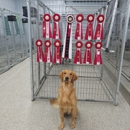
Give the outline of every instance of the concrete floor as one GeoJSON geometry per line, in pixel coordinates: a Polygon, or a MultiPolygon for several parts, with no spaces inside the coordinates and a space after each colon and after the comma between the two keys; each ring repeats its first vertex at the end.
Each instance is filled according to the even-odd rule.
{"type": "MultiPolygon", "coordinates": [[[[29,59],[27,59],[14,67],[0,76],[0,130],[57,130],[60,122],[59,114],[58,110],[54,108],[49,104],[49,100],[37,100],[33,102],[31,102],[30,97],[31,93],[30,88],[30,80],[29,63],[29,59]]],[[[112,105],[114,104],[104,103],[83,102],[79,101],[78,104],[79,114],[78,118],[76,122],[76,126],[75,130],[130,130],[130,107],[124,99],[120,93],[119,100],[119,105],[117,106],[112,105]]],[[[71,119],[72,118],[69,117],[65,118],[65,126],[64,130],[70,130],[69,124],[70,124],[71,119]]]]}

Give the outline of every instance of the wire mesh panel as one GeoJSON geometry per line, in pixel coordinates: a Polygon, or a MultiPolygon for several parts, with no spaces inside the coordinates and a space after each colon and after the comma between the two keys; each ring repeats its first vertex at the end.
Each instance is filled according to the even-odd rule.
{"type": "Polygon", "coordinates": [[[128,80],[130,83],[130,49],[129,38],[126,43],[124,55],[124,60],[123,63],[124,61],[123,66],[122,72],[123,74],[128,80]]]}
{"type": "Polygon", "coordinates": [[[23,26],[22,20],[23,16],[21,14],[15,13],[6,9],[0,9],[1,13],[0,11],[1,18],[0,16],[1,28],[0,40],[1,40],[0,46],[1,50],[0,55],[0,65],[1,63],[0,69],[0,73],[2,73],[7,70],[11,67],[28,57],[29,47],[27,36],[27,25],[24,25],[24,28],[23,26]],[[14,18],[14,20],[11,19],[14,18]]]}
{"type": "Polygon", "coordinates": [[[129,19],[128,31],[127,36],[127,40],[125,46],[124,58],[123,63],[123,67],[122,72],[126,79],[130,82],[130,21],[129,19]]]}
{"type": "Polygon", "coordinates": [[[0,70],[3,71],[8,68],[9,63],[8,54],[7,55],[8,51],[7,44],[5,41],[6,41],[5,36],[5,32],[3,22],[2,12],[0,9],[0,26],[1,24],[0,33],[0,70]]]}
{"type": "MultiPolygon", "coordinates": [[[[117,13],[115,14],[115,18],[113,24],[113,28],[111,34],[112,36],[108,38],[110,39],[109,46],[110,44],[109,49],[113,51],[113,53],[112,53],[107,56],[107,60],[118,70],[120,69],[120,63],[121,59],[120,58],[122,53],[120,52],[122,52],[122,48],[123,44],[126,44],[125,45],[124,60],[123,65],[122,74],[123,72],[125,76],[129,81],[129,59],[127,58],[129,54],[129,48],[128,41],[129,37],[128,39],[128,34],[127,34],[127,38],[126,40],[125,43],[122,43],[124,34],[124,28],[126,20],[126,16],[127,12],[126,8],[128,3],[126,2],[128,1],[124,1],[120,0],[118,3],[117,8],[117,13]]],[[[110,21],[111,12],[110,12],[112,9],[112,7],[109,7],[107,14],[108,20],[110,21]]],[[[110,24],[106,21],[106,26],[109,26],[105,28],[107,29],[105,33],[107,34],[108,30],[109,31],[110,24]]],[[[106,43],[107,43],[107,41],[103,41],[106,43]]],[[[112,3],[111,1],[110,4],[112,3]]],[[[127,32],[127,30],[125,31],[127,32]]]]}
{"type": "MultiPolygon", "coordinates": [[[[127,31],[127,25],[129,13],[126,11],[130,8],[125,8],[129,5],[127,0],[122,1],[112,0],[108,2],[104,0],[102,1],[94,1],[96,0],[88,1],[67,1],[69,0],[61,1],[63,0],[54,1],[50,0],[46,1],[42,0],[42,1],[38,0],[34,1],[30,0],[27,0],[28,4],[29,33],[31,65],[31,74],[32,96],[32,101],[36,98],[57,98],[58,90],[60,84],[60,80],[58,75],[62,70],[69,69],[75,71],[79,78],[75,83],[75,86],[78,100],[103,101],[112,102],[117,104],[118,95],[120,79],[120,75],[121,75],[120,71],[122,68],[122,58],[124,47],[123,45],[125,40],[125,34],[122,34],[123,31],[127,31]],[[72,37],[72,60],[69,61],[65,60],[62,64],[46,63],[36,62],[36,51],[37,49],[35,45],[36,40],[40,39],[44,42],[46,40],[42,35],[42,20],[43,22],[42,16],[47,13],[52,16],[56,13],[60,14],[61,17],[60,24],[62,35],[61,41],[63,45],[65,35],[66,23],[66,14],[72,14],[76,17],[77,14],[82,13],[84,17],[83,26],[83,33],[85,34],[87,23],[86,19],[88,14],[95,14],[94,31],[97,25],[96,21],[96,17],[100,14],[104,14],[106,18],[104,26],[104,32],[105,36],[103,42],[104,49],[102,47],[103,65],[83,65],[85,64],[76,65],[73,63],[75,51],[76,49],[75,45],[76,41],[74,38],[76,27],[76,20],[73,24],[72,37]],[[122,15],[125,20],[124,26],[122,26],[122,20],[123,22],[122,15]],[[113,63],[117,66],[115,68],[112,63],[113,63]]],[[[52,42],[52,55],[54,55],[54,41],[56,40],[50,38],[49,40],[52,42]]],[[[92,56],[94,58],[95,47],[94,46],[95,42],[93,39],[92,56]]],[[[51,26],[53,29],[54,23],[53,18],[51,21],[51,26]]],[[[82,51],[82,55],[84,57],[85,49],[83,46],[82,51]]],[[[86,40],[80,40],[85,44],[86,40]]],[[[44,51],[44,44],[42,48],[44,51]]]]}
{"type": "MultiPolygon", "coordinates": [[[[120,0],[118,1],[114,1],[119,3],[117,5],[117,10],[115,14],[114,13],[115,17],[113,20],[113,23],[112,21],[112,17],[111,20],[113,26],[110,32],[110,28],[108,27],[104,28],[106,29],[105,31],[107,32],[108,30],[108,34],[111,32],[111,37],[108,37],[108,35],[107,36],[107,41],[103,41],[106,43],[109,43],[109,49],[109,53],[106,54],[106,58],[107,64],[109,63],[109,65],[108,65],[105,66],[110,69],[107,71],[111,70],[110,74],[111,73],[115,83],[117,83],[117,86],[119,86],[119,79],[121,72],[125,71],[124,70],[124,66],[123,68],[121,67],[126,65],[126,61],[123,62],[123,57],[125,48],[126,40],[127,35],[126,35],[128,27],[129,13],[129,1],[124,0],[120,0]],[[109,42],[108,41],[109,38],[109,42]]],[[[107,15],[109,21],[109,15],[110,17],[111,13],[110,11],[113,9],[110,7],[108,10],[107,15]]],[[[106,20],[105,25],[106,26],[108,26],[109,23],[106,20]]],[[[111,3],[112,2],[108,3],[111,4],[111,3]]],[[[117,91],[117,90],[118,89],[114,90],[117,91]]]]}

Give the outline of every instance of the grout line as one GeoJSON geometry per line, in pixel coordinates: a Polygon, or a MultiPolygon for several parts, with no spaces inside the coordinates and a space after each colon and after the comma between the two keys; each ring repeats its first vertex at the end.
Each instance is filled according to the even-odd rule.
{"type": "MultiPolygon", "coordinates": [[[[25,67],[29,64],[28,63],[25,65],[19,70],[10,77],[4,82],[1,84],[0,83],[0,87],[3,85],[10,79],[19,72],[25,67]]],[[[8,71],[7,70],[7,72],[8,72],[8,71]]]]}

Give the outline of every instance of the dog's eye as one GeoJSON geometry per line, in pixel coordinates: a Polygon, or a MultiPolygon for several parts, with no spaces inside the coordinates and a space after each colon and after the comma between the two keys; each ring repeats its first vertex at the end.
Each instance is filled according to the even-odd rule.
{"type": "Polygon", "coordinates": [[[66,72],[63,73],[66,74],[66,72]]]}
{"type": "Polygon", "coordinates": [[[69,74],[72,75],[72,73],[69,74]]]}

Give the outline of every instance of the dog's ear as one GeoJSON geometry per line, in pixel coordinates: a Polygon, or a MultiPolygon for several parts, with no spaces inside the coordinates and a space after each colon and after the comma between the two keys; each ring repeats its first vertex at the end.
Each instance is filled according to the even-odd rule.
{"type": "Polygon", "coordinates": [[[64,70],[60,72],[58,76],[60,77],[61,81],[63,81],[63,74],[64,70]]]}
{"type": "Polygon", "coordinates": [[[72,82],[76,81],[78,78],[78,77],[74,71],[73,74],[72,82]]]}

